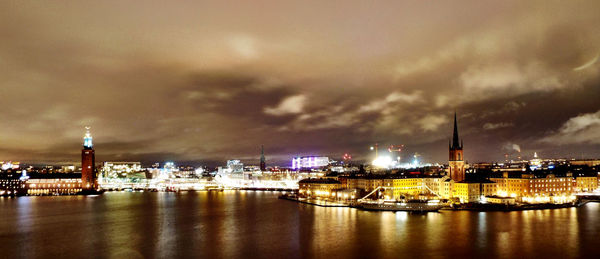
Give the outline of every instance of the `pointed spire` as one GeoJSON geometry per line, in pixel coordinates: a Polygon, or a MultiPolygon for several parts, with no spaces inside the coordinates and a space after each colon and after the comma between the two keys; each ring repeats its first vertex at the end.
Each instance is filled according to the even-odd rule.
{"type": "Polygon", "coordinates": [[[457,118],[456,112],[455,111],[454,118],[454,129],[453,133],[452,148],[461,148],[461,146],[459,146],[459,137],[458,133],[457,118]]]}
{"type": "Polygon", "coordinates": [[[261,145],[261,152],[260,163],[260,167],[261,171],[266,171],[266,163],[264,153],[264,145],[261,145]]]}

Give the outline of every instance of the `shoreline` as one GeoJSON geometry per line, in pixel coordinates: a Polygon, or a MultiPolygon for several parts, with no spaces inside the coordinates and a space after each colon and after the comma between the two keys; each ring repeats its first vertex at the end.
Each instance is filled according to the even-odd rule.
{"type": "MultiPolygon", "coordinates": [[[[523,211],[530,210],[542,210],[580,207],[592,202],[600,202],[600,200],[582,200],[582,202],[562,204],[535,204],[513,205],[491,204],[461,204],[456,207],[446,206],[438,210],[443,211],[466,211],[487,212],[491,212],[495,211],[500,212],[523,211]]],[[[301,200],[295,197],[291,197],[286,195],[281,195],[277,198],[284,200],[292,201],[294,202],[322,207],[345,207],[359,209],[363,210],[359,206],[354,206],[350,203],[347,204],[343,203],[336,203],[324,201],[318,202],[320,200],[315,200],[311,199],[301,200]]],[[[369,209],[369,211],[389,211],[387,210],[369,209]]]]}

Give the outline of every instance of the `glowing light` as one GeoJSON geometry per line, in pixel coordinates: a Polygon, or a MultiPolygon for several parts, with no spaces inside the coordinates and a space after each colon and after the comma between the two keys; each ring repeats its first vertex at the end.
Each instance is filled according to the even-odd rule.
{"type": "Polygon", "coordinates": [[[90,127],[84,127],[86,128],[86,132],[84,138],[84,142],[83,146],[86,148],[91,148],[93,147],[92,138],[90,131],[90,127]]]}
{"type": "Polygon", "coordinates": [[[388,156],[381,156],[372,161],[372,165],[379,167],[386,168],[390,167],[390,166],[392,163],[392,159],[388,156]]]}

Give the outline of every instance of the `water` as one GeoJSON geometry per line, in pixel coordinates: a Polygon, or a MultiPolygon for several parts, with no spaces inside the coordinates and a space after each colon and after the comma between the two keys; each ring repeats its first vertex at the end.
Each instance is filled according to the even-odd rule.
{"type": "Polygon", "coordinates": [[[171,193],[108,193],[94,197],[76,196],[0,198],[0,258],[187,258],[191,257],[216,258],[392,258],[404,257],[431,258],[468,256],[472,257],[505,258],[510,257],[592,258],[600,256],[600,204],[592,203],[580,208],[515,212],[457,212],[445,211],[423,215],[408,214],[403,212],[370,212],[347,208],[323,208],[277,199],[277,192],[227,191],[223,192],[171,193]]]}

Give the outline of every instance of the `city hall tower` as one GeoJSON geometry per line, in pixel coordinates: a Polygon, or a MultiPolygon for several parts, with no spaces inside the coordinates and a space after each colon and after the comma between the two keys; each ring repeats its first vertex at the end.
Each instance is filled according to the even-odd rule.
{"type": "Polygon", "coordinates": [[[90,127],[86,127],[86,132],[84,138],[82,153],[82,165],[81,169],[82,179],[82,186],[84,190],[96,190],[98,186],[96,177],[95,162],[95,152],[93,148],[92,137],[90,131],[90,127]]]}

